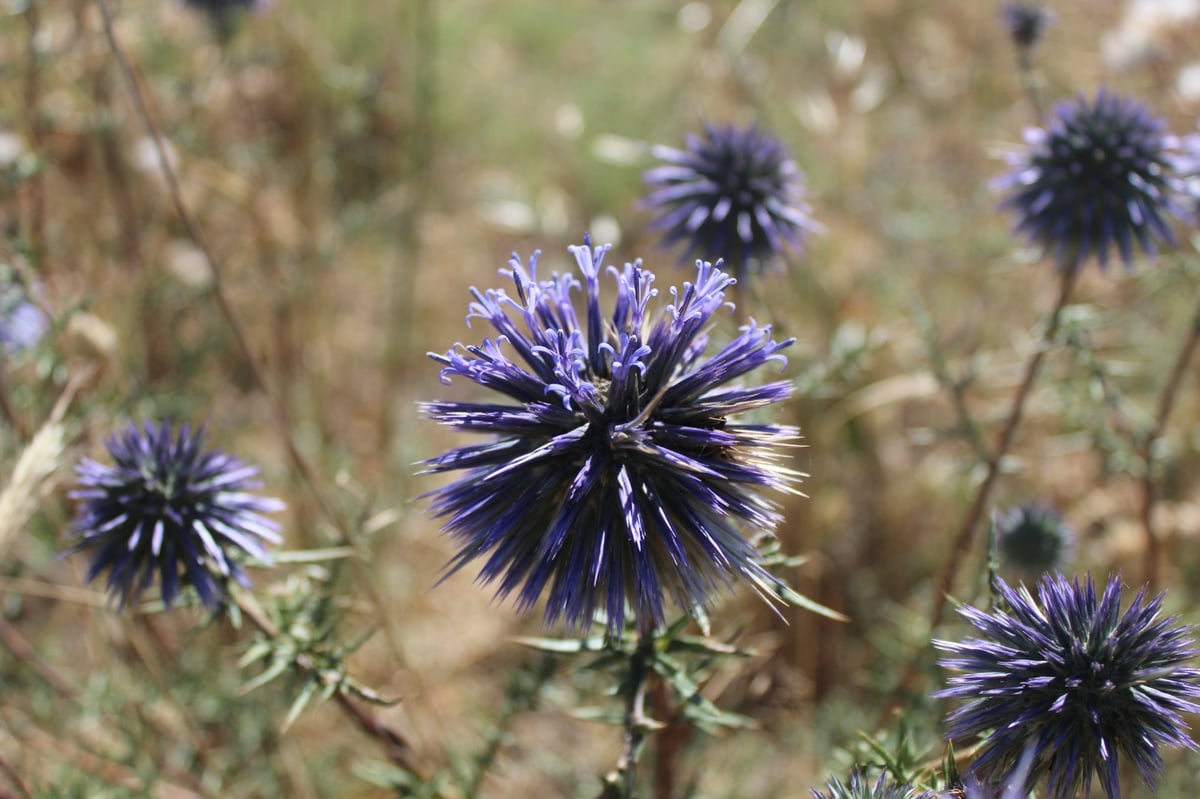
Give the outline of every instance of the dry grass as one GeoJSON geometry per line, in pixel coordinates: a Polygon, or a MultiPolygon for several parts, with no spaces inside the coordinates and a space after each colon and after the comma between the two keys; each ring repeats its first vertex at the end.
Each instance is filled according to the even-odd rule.
{"type": "MultiPolygon", "coordinates": [[[[825,232],[789,272],[766,276],[739,300],[798,340],[790,367],[807,391],[784,412],[805,430],[809,499],[789,502],[785,548],[815,556],[795,577],[798,587],[854,618],[840,627],[793,612],[786,627],[747,597],[728,600],[715,618],[721,634],[740,630],[767,655],[717,671],[708,687],[719,704],[761,719],[761,730],[697,744],[684,760],[704,796],[802,796],[837,763],[830,752],[873,724],[897,666],[928,639],[922,620],[951,534],[970,500],[975,459],[931,370],[923,314],[953,375],[973,375],[964,401],[991,442],[1057,278],[1015,248],[987,184],[1031,117],[993,4],[882,0],[776,4],[761,28],[740,30],[727,21],[754,2],[371,0],[350,4],[286,0],[248,19],[225,48],[186,7],[158,0],[113,2],[117,30],[172,152],[185,203],[217,262],[231,306],[297,446],[342,519],[351,520],[357,557],[339,573],[352,631],[379,630],[350,663],[361,681],[403,701],[381,715],[408,733],[430,764],[477,749],[502,697],[504,671],[537,660],[507,639],[540,630],[459,574],[430,590],[452,551],[416,498],[434,485],[413,466],[452,443],[415,414],[419,399],[471,395],[467,385],[441,386],[426,354],[479,334],[462,326],[470,286],[489,287],[510,253],[542,249],[557,267],[585,229],[618,233],[618,258],[644,257],[678,280],[637,205],[648,143],[676,143],[703,118],[760,121],[792,146],[825,232]]],[[[35,276],[58,323],[36,354],[8,366],[11,399],[36,436],[28,445],[6,438],[0,545],[8,552],[2,610],[47,665],[73,686],[73,697],[48,687],[26,660],[6,660],[0,755],[36,786],[69,786],[72,774],[114,770],[112,795],[209,796],[379,796],[351,771],[376,751],[329,706],[307,713],[282,737],[275,726],[290,698],[280,684],[237,699],[237,635],[214,627],[197,631],[193,612],[127,618],[76,601],[82,564],[56,559],[71,514],[64,496],[43,497],[63,453],[63,425],[45,422],[68,376],[96,367],[65,418],[80,451],[100,455],[99,440],[123,420],[162,416],[207,423],[218,444],[263,467],[271,492],[288,499],[288,545],[299,548],[345,544],[291,464],[273,412],[213,299],[212,271],[181,223],[90,0],[38,0],[0,29],[0,136],[19,143],[19,156],[0,155],[0,258],[35,276]],[[57,597],[22,588],[24,579],[64,587],[57,597]]],[[[1100,435],[1112,424],[1079,362],[1053,353],[995,501],[1053,500],[1083,534],[1077,569],[1142,575],[1136,467],[1100,435]]],[[[1047,99],[1112,87],[1140,96],[1178,131],[1194,130],[1200,99],[1177,84],[1200,31],[1200,15],[1166,24],[1134,13],[1146,3],[1054,2],[1058,22],[1039,54],[1047,99]]],[[[1096,321],[1091,340],[1138,421],[1147,421],[1195,300],[1195,251],[1126,274],[1086,272],[1075,296],[1096,321]]],[[[521,717],[485,786],[485,797],[593,795],[618,754],[619,731],[572,719],[563,707],[601,702],[560,676],[537,711],[521,717]]],[[[1172,607],[1190,607],[1198,595],[1200,408],[1191,371],[1169,427],[1158,520],[1172,607]]],[[[959,592],[976,591],[981,546],[960,569],[959,592]]]]}

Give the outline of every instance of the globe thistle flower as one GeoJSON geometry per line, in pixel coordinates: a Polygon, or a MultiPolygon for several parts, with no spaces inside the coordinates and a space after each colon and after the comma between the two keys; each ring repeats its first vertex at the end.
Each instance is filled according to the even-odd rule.
{"type": "Polygon", "coordinates": [[[778,464],[784,446],[799,436],[793,427],[733,422],[733,417],[786,399],[792,391],[790,380],[745,388],[735,381],[769,362],[786,363],[780,352],[794,341],[773,341],[770,328],[751,323],[706,359],[711,318],[725,303],[725,291],[733,280],[713,264],[698,261],[695,281],[670,290],[671,303],[655,310],[654,275],[639,262],[602,269],[608,246],[593,248],[586,242],[570,248],[583,279],[563,273],[539,280],[536,252],[526,268],[515,254],[501,273],[513,281],[515,292],[474,290],[467,319],[480,318],[496,328],[497,337],[429,356],[443,365],[442,382],[461,376],[501,395],[491,402],[439,401],[421,405],[426,416],[461,431],[491,435],[491,440],[454,449],[427,462],[432,473],[465,470],[464,477],[432,493],[432,510],[462,545],[448,567],[451,572],[482,558],[480,580],[497,584],[501,599],[516,591],[518,609],[526,610],[547,593],[546,624],[562,618],[578,629],[603,610],[610,635],[621,635],[628,605],[641,631],[665,624],[664,594],[697,616],[716,590],[741,578],[764,596],[784,587],[758,562],[756,548],[740,530],[772,531],[780,521],[777,506],[760,494],[765,488],[789,492],[802,475],[778,464]],[[601,310],[601,280],[606,270],[617,293],[610,314],[601,310]],[[571,294],[583,288],[584,314],[578,316],[571,294]]]}
{"type": "Polygon", "coordinates": [[[1021,50],[1029,50],[1039,42],[1045,30],[1054,20],[1054,15],[1045,8],[1016,1],[1006,3],[1002,11],[1003,22],[1008,30],[1014,44],[1021,50]]]}
{"type": "Polygon", "coordinates": [[[703,136],[688,135],[685,149],[657,146],[653,152],[665,164],[646,171],[643,177],[650,191],[643,203],[658,212],[650,227],[663,232],[666,246],[685,242],[684,259],[693,256],[714,261],[724,258],[739,278],[776,262],[783,249],[802,250],[808,233],[820,228],[809,218],[810,208],[804,200],[804,178],[781,142],[753,125],[745,128],[730,126],[720,127],[705,123],[703,136]]]}
{"type": "Polygon", "coordinates": [[[216,609],[226,597],[225,584],[230,577],[245,586],[249,583],[237,557],[244,555],[264,563],[271,562],[265,543],[279,544],[279,525],[261,514],[283,510],[281,501],[246,493],[262,484],[254,477],[259,470],[219,450],[205,451],[203,427],[193,433],[184,425],[173,440],[169,422],[130,425],[123,433],[110,436],[105,443],[114,464],[106,465],[85,457],[77,467],[78,487],[69,495],[80,502],[73,530],[80,540],[69,551],[93,551],[94,557],[87,574],[88,582],[107,570],[107,588],[122,606],[159,576],[163,603],[169,607],[178,595],[180,582],[192,586],[208,609],[216,609]]]}
{"type": "Polygon", "coordinates": [[[1102,268],[1106,267],[1110,250],[1115,247],[1127,268],[1132,265],[1134,242],[1147,254],[1156,252],[1155,241],[1176,242],[1167,219],[1184,215],[1181,193],[1184,187],[1179,171],[1183,162],[1178,140],[1164,132],[1164,123],[1135,101],[1100,90],[1092,103],[1082,97],[1058,105],[1047,127],[1026,130],[1027,150],[1009,155],[1013,171],[993,184],[1009,195],[1000,206],[1012,210],[1017,218],[1016,231],[1047,253],[1054,252],[1060,270],[1076,270],[1090,255],[1096,255],[1102,268]]]}
{"type": "Polygon", "coordinates": [[[1195,653],[1187,629],[1160,615],[1162,594],[1147,602],[1144,587],[1122,615],[1119,577],[1111,578],[1100,597],[1089,575],[1083,585],[1055,573],[1038,582],[1036,599],[1024,585],[1018,590],[998,579],[999,606],[989,612],[966,606],[959,612],[984,635],[964,642],[934,641],[935,646],[951,654],[940,665],[960,673],[935,697],[967,700],[948,716],[950,738],[983,736],[982,748],[970,771],[987,781],[1007,781],[1018,768],[1027,745],[1035,749],[1026,787],[1048,774],[1047,796],[1072,799],[1081,787],[1088,793],[1095,774],[1108,799],[1119,798],[1118,755],[1131,759],[1144,781],[1152,786],[1162,767],[1161,746],[1196,748],[1180,714],[1200,712],[1200,690],[1194,682],[1200,672],[1187,665],[1195,653]]]}
{"type": "Polygon", "coordinates": [[[1032,503],[1011,508],[996,517],[995,530],[998,550],[1003,562],[1020,570],[1036,575],[1060,568],[1070,559],[1075,535],[1073,530],[1053,508],[1043,504],[1032,503]]]}
{"type": "Polygon", "coordinates": [[[881,773],[875,783],[870,783],[864,773],[856,770],[851,774],[849,784],[844,784],[836,777],[829,780],[824,791],[811,789],[812,799],[932,799],[932,795],[926,792],[920,793],[907,784],[900,784],[888,777],[886,773],[881,773]]]}

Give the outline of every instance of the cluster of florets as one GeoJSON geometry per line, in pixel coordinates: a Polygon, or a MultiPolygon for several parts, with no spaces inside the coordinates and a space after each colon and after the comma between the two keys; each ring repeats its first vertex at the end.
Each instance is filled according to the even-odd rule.
{"type": "Polygon", "coordinates": [[[775,263],[785,249],[802,250],[808,234],[819,227],[810,219],[810,208],[804,200],[804,178],[781,142],[757,127],[717,126],[705,123],[703,135],[688,135],[684,149],[660,146],[653,153],[666,164],[647,171],[644,177],[651,192],[644,202],[658,213],[650,227],[663,232],[666,245],[683,244],[684,258],[693,256],[712,261],[724,260],[739,278],[775,263]]]}
{"type": "Polygon", "coordinates": [[[1148,601],[1144,588],[1121,614],[1120,577],[1113,577],[1099,595],[1089,576],[1082,584],[1055,573],[1038,582],[1036,596],[1023,586],[1017,590],[998,579],[998,605],[991,611],[962,607],[962,616],[983,635],[960,643],[938,640],[933,644],[949,654],[941,665],[957,673],[937,696],[966,700],[948,719],[951,739],[984,738],[971,772],[990,784],[1006,784],[1017,773],[1027,772],[1026,788],[1047,775],[1046,794],[1055,799],[1070,799],[1097,778],[1108,799],[1119,798],[1118,757],[1127,757],[1150,786],[1162,769],[1161,747],[1195,748],[1182,715],[1200,712],[1200,689],[1195,682],[1200,673],[1190,665],[1195,653],[1188,629],[1161,615],[1162,595],[1148,601]]]}
{"type": "Polygon", "coordinates": [[[71,551],[93,552],[88,581],[107,571],[107,587],[123,606],[158,578],[163,605],[170,606],[179,594],[181,584],[193,587],[204,605],[215,610],[226,597],[226,583],[231,579],[245,586],[247,579],[240,559],[244,556],[266,565],[271,561],[265,543],[279,543],[279,525],[262,514],[283,510],[282,502],[247,493],[260,485],[255,478],[258,469],[218,450],[205,451],[203,428],[192,433],[186,425],[173,437],[169,422],[131,426],[107,439],[106,446],[113,462],[107,465],[86,457],[77,468],[79,483],[71,496],[80,502],[73,530],[79,539],[71,551]]]}
{"type": "Polygon", "coordinates": [[[734,422],[736,416],[785,400],[793,391],[790,380],[745,387],[738,381],[759,367],[786,362],[781,353],[793,340],[774,341],[770,329],[751,322],[707,358],[712,317],[727,305],[725,291],[734,281],[715,264],[698,262],[694,281],[670,290],[671,302],[656,309],[655,276],[639,262],[604,268],[607,249],[586,243],[571,250],[583,282],[568,272],[539,278],[537,253],[526,266],[514,255],[506,272],[514,290],[474,291],[469,315],[493,326],[497,336],[430,356],[443,365],[442,381],[461,376],[499,395],[493,402],[435,401],[422,405],[425,415],[461,431],[487,435],[488,441],[455,449],[428,462],[432,472],[464,471],[466,476],[433,492],[433,510],[462,545],[451,569],[482,558],[481,579],[498,582],[500,597],[516,592],[518,608],[530,608],[545,592],[547,622],[562,618],[575,628],[589,623],[601,611],[611,632],[619,634],[629,611],[643,630],[665,622],[664,595],[688,612],[701,613],[717,589],[742,579],[769,597],[779,583],[762,565],[749,536],[772,531],[781,520],[776,504],[762,495],[763,488],[789,492],[801,476],[778,462],[799,433],[793,427],[734,422]],[[602,282],[607,276],[616,293],[609,312],[602,310],[602,282]],[[582,289],[582,315],[571,296],[582,289]]]}
{"type": "Polygon", "coordinates": [[[1175,243],[1169,220],[1186,217],[1187,163],[1177,138],[1167,133],[1164,122],[1135,101],[1100,90],[1092,101],[1082,97],[1059,104],[1045,127],[1028,129],[1025,136],[1027,148],[1010,154],[1011,172],[996,182],[996,187],[1008,195],[1002,204],[1016,215],[1018,233],[1048,254],[1053,254],[1061,270],[1077,270],[1090,256],[1096,256],[1104,268],[1114,248],[1127,267],[1132,264],[1135,246],[1154,254],[1157,242],[1175,243]]]}

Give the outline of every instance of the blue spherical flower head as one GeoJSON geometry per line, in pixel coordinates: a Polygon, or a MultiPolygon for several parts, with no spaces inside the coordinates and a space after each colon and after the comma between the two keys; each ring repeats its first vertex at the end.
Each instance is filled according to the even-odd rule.
{"type": "Polygon", "coordinates": [[[804,178],[781,142],[756,127],[715,126],[705,123],[703,136],[689,135],[684,149],[657,146],[653,152],[665,164],[647,171],[643,177],[650,191],[643,203],[657,212],[650,227],[663,232],[666,246],[685,243],[684,259],[693,256],[712,261],[723,259],[739,278],[774,263],[785,249],[801,251],[808,233],[820,228],[809,217],[811,209],[804,200],[804,178]]]}
{"type": "Polygon", "coordinates": [[[1035,749],[1026,787],[1048,774],[1047,797],[1073,799],[1081,788],[1088,794],[1095,775],[1108,798],[1120,797],[1118,756],[1128,757],[1151,787],[1162,768],[1161,746],[1195,748],[1181,714],[1200,712],[1200,689],[1194,683],[1200,672],[1188,665],[1196,654],[1186,628],[1160,614],[1162,595],[1148,601],[1143,588],[1122,615],[1120,577],[1112,577],[1099,597],[1090,577],[1082,584],[1055,573],[1038,582],[1036,598],[1024,585],[1018,591],[999,579],[999,606],[989,612],[967,606],[959,611],[983,636],[962,642],[934,641],[935,646],[951,654],[940,663],[958,674],[937,697],[963,699],[967,703],[950,714],[948,734],[953,740],[983,735],[982,748],[970,771],[986,780],[1006,780],[1021,767],[1022,754],[1029,745],[1035,749]]]}
{"type": "Polygon", "coordinates": [[[225,598],[226,581],[231,578],[243,585],[249,585],[238,559],[242,554],[264,563],[271,562],[265,543],[280,543],[279,525],[261,514],[283,510],[283,502],[247,493],[261,485],[255,478],[258,469],[218,450],[205,452],[202,427],[193,434],[185,425],[173,439],[169,422],[128,427],[125,432],[110,436],[105,443],[113,462],[110,466],[85,457],[77,468],[79,482],[71,497],[80,501],[73,531],[81,538],[70,551],[91,551],[94,558],[86,578],[90,581],[107,570],[107,587],[122,607],[159,576],[162,600],[168,608],[179,594],[180,580],[193,587],[207,608],[216,609],[225,598]]]}
{"type": "Polygon", "coordinates": [[[1166,133],[1163,121],[1132,100],[1100,90],[1092,103],[1082,97],[1059,104],[1047,126],[1026,131],[1027,149],[1009,155],[1013,171],[994,184],[1009,196],[1001,204],[1015,214],[1017,232],[1047,253],[1054,253],[1060,270],[1076,270],[1093,254],[1104,268],[1114,247],[1127,268],[1132,265],[1135,245],[1152,255],[1158,241],[1175,243],[1168,219],[1184,214],[1182,199],[1183,181],[1178,172],[1181,162],[1177,139],[1166,133]]]}
{"type": "Polygon", "coordinates": [[[1002,12],[1003,20],[1015,45],[1021,50],[1028,50],[1038,43],[1045,30],[1054,19],[1053,14],[1043,7],[1015,1],[1004,4],[1002,12]]]}
{"type": "Polygon", "coordinates": [[[457,448],[427,462],[431,472],[466,471],[465,476],[433,492],[432,510],[462,545],[449,570],[482,558],[481,581],[498,583],[499,598],[516,592],[518,609],[527,609],[547,594],[546,623],[562,618],[578,629],[603,611],[611,635],[621,635],[628,605],[641,630],[665,624],[664,595],[697,616],[717,589],[742,579],[766,596],[781,584],[759,563],[756,549],[740,530],[772,531],[781,520],[776,504],[762,495],[766,489],[792,492],[801,474],[779,465],[786,446],[799,437],[793,427],[734,423],[733,417],[786,399],[792,391],[790,380],[745,388],[736,381],[769,362],[786,363],[780,352],[793,341],[774,342],[770,328],[751,323],[707,358],[710,324],[733,280],[714,265],[699,261],[695,281],[670,290],[672,302],[655,310],[654,275],[638,263],[602,268],[609,247],[570,247],[583,280],[566,273],[539,280],[536,252],[526,268],[515,254],[503,274],[513,280],[514,292],[474,290],[468,320],[480,318],[495,328],[497,337],[429,356],[443,365],[442,381],[463,377],[499,394],[494,402],[430,402],[421,407],[428,417],[462,431],[489,435],[487,442],[457,448]],[[610,281],[615,293],[611,312],[602,311],[601,285],[610,281]],[[578,315],[572,295],[582,289],[583,314],[578,315]]]}
{"type": "Polygon", "coordinates": [[[1047,505],[1036,503],[1031,503],[1011,508],[997,517],[995,526],[997,545],[1003,563],[1036,576],[1061,567],[1071,556],[1075,535],[1073,530],[1055,510],[1047,505]]]}
{"type": "Polygon", "coordinates": [[[886,774],[880,774],[875,782],[871,783],[862,771],[854,771],[851,775],[848,785],[836,777],[829,780],[824,791],[811,789],[812,799],[932,799],[932,795],[926,792],[919,793],[909,785],[897,783],[886,774]]]}

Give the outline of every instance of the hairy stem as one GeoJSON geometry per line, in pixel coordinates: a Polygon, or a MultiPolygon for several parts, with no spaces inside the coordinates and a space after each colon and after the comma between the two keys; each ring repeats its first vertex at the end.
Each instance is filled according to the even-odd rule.
{"type": "Polygon", "coordinates": [[[630,665],[626,686],[626,705],[624,717],[624,747],[616,768],[605,777],[600,799],[635,799],[637,787],[637,762],[650,722],[645,713],[645,702],[655,643],[653,631],[641,633],[637,647],[630,656],[630,665]]]}

